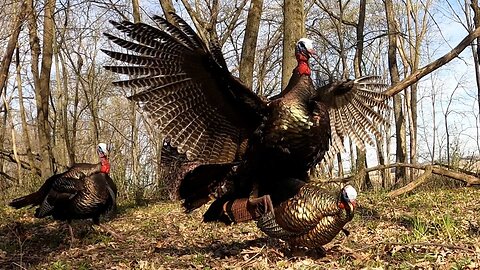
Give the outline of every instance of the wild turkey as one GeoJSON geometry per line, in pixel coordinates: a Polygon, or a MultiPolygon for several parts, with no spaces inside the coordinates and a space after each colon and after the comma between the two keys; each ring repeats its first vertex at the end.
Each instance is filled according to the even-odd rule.
{"type": "Polygon", "coordinates": [[[239,222],[252,219],[272,210],[274,206],[294,196],[308,179],[307,172],[319,162],[328,150],[330,156],[341,148],[344,136],[349,135],[360,148],[364,148],[363,141],[372,142],[369,133],[378,134],[377,126],[385,121],[375,109],[386,110],[385,96],[375,91],[385,86],[375,77],[365,77],[354,80],[334,82],[319,88],[315,87],[310,76],[311,71],[308,62],[313,48],[311,40],[303,39],[296,44],[297,65],[285,93],[270,101],[260,98],[229,72],[221,51],[215,43],[207,46],[183,19],[172,13],[173,24],[158,15],[152,18],[159,27],[125,21],[111,23],[126,36],[120,37],[105,33],[106,37],[118,46],[127,49],[128,53],[103,50],[108,56],[127,64],[105,66],[108,70],[133,77],[127,78],[114,82],[116,86],[138,88],[137,94],[128,98],[139,104],[157,126],[160,133],[182,154],[195,164],[196,168],[180,178],[179,193],[187,212],[195,209],[215,198],[204,216],[204,221],[239,222]],[[254,198],[248,199],[253,192],[254,198]]]}
{"type": "Polygon", "coordinates": [[[281,203],[275,208],[274,213],[267,213],[259,218],[257,225],[263,232],[272,237],[283,239],[291,245],[296,247],[319,248],[323,245],[329,242],[342,230],[346,223],[352,220],[356,203],[357,192],[351,185],[347,185],[337,192],[332,194],[332,190],[323,186],[326,184],[318,183],[308,183],[302,186],[297,194],[291,198],[281,203]]]}
{"type": "MultiPolygon", "coordinates": [[[[13,200],[9,205],[17,209],[28,206],[38,206],[35,212],[35,217],[40,218],[51,216],[56,220],[67,221],[72,242],[74,239],[73,231],[70,224],[73,219],[92,219],[95,225],[100,225],[99,220],[99,216],[116,207],[117,188],[114,182],[109,176],[110,168],[107,146],[105,143],[100,143],[97,148],[97,152],[101,161],[97,164],[81,163],[77,163],[71,166],[66,172],[54,175],[47,179],[37,192],[13,200]]],[[[107,230],[111,232],[109,228],[102,226],[107,230]]]]}

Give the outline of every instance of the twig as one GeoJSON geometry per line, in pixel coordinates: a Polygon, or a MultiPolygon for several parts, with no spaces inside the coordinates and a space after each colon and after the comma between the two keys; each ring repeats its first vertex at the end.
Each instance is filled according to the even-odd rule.
{"type": "Polygon", "coordinates": [[[27,270],[28,269],[23,266],[15,262],[13,262],[13,265],[17,266],[21,269],[23,269],[27,270]]]}
{"type": "Polygon", "coordinates": [[[242,268],[246,266],[252,262],[255,258],[259,256],[259,254],[261,254],[264,249],[266,245],[263,245],[259,252],[258,252],[253,256],[250,258],[245,262],[240,265],[241,269],[242,268]]]}

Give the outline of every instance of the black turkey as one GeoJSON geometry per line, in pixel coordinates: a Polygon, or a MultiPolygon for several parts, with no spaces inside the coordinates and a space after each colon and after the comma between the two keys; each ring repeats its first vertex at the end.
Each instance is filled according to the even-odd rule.
{"type": "Polygon", "coordinates": [[[328,151],[330,157],[342,148],[342,139],[348,135],[360,148],[364,148],[363,141],[372,142],[370,132],[378,135],[377,126],[384,123],[384,118],[374,109],[387,110],[386,96],[376,91],[386,86],[376,77],[365,77],[354,80],[339,81],[320,87],[315,87],[310,76],[311,71],[308,62],[313,50],[312,41],[303,38],[296,44],[296,57],[298,62],[287,88],[282,94],[270,101],[258,96],[229,72],[220,49],[215,43],[207,45],[179,16],[172,14],[174,24],[159,16],[152,17],[158,27],[143,23],[121,22],[110,22],[125,35],[121,37],[105,33],[108,39],[129,52],[104,51],[107,55],[126,64],[106,66],[108,70],[131,77],[114,82],[115,86],[137,88],[137,93],[129,98],[140,105],[170,144],[195,164],[195,168],[180,177],[179,193],[188,212],[216,198],[204,215],[204,221],[240,222],[253,219],[272,210],[274,206],[294,196],[308,179],[308,171],[319,163],[328,151]]]}
{"type": "Polygon", "coordinates": [[[357,192],[351,185],[347,185],[339,191],[333,192],[331,188],[327,188],[324,183],[316,183],[308,183],[302,186],[297,194],[291,198],[281,203],[275,208],[274,213],[267,213],[259,218],[257,225],[263,232],[272,237],[283,239],[293,246],[296,247],[319,248],[328,243],[343,229],[346,223],[352,220],[356,203],[357,192]]]}
{"type": "MultiPolygon", "coordinates": [[[[35,213],[35,217],[40,218],[51,216],[56,220],[67,221],[72,242],[74,239],[73,231],[70,224],[73,219],[92,219],[95,225],[100,225],[99,221],[100,215],[104,214],[108,211],[114,209],[116,205],[117,188],[114,182],[109,176],[110,168],[107,146],[105,143],[100,143],[97,148],[97,152],[101,161],[97,164],[81,163],[76,163],[63,173],[54,175],[47,179],[37,192],[13,200],[9,205],[17,209],[28,206],[37,206],[35,213]]],[[[111,232],[106,226],[104,228],[111,232]]]]}

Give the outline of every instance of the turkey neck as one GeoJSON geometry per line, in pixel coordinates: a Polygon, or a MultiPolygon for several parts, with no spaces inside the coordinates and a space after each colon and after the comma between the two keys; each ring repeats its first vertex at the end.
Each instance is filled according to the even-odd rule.
{"type": "Polygon", "coordinates": [[[314,94],[313,83],[310,76],[311,74],[311,70],[308,61],[308,57],[300,53],[296,54],[297,62],[297,67],[295,68],[295,72],[297,76],[296,85],[292,87],[291,91],[296,93],[295,94],[301,101],[305,102],[309,100],[314,94]]]}
{"type": "Polygon", "coordinates": [[[101,173],[105,173],[108,174],[110,170],[110,164],[107,156],[101,156],[100,159],[101,167],[100,171],[101,173]]]}

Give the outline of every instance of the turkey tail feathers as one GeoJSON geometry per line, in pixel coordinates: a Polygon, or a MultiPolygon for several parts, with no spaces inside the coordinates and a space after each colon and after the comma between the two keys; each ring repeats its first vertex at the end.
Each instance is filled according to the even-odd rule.
{"type": "Polygon", "coordinates": [[[42,193],[38,191],[28,195],[15,199],[9,203],[9,206],[19,209],[30,205],[35,206],[41,204],[44,197],[42,193]]]}

